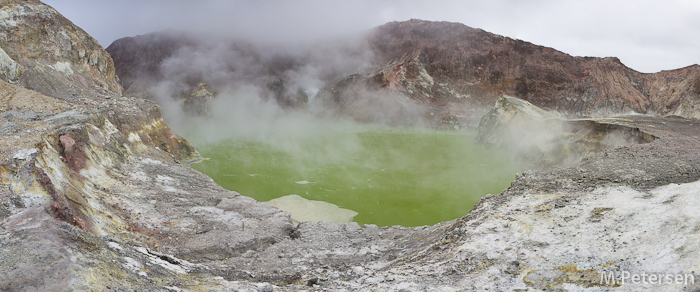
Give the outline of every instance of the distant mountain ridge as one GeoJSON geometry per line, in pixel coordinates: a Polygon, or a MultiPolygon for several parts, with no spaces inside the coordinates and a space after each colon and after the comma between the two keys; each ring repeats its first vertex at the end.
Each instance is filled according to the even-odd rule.
{"type": "Polygon", "coordinates": [[[404,80],[389,77],[405,66],[417,66],[417,70],[424,69],[435,81],[434,85],[422,92],[407,93],[417,100],[421,94],[427,93],[450,99],[449,94],[440,94],[441,84],[447,84],[459,95],[471,97],[490,106],[500,96],[504,94],[520,97],[542,107],[573,115],[603,115],[633,111],[641,113],[673,114],[696,117],[689,109],[694,107],[700,93],[700,66],[694,65],[680,69],[650,74],[640,73],[625,66],[616,58],[574,57],[553,49],[493,34],[456,23],[411,20],[403,22],[394,22],[378,27],[369,39],[378,62],[388,64],[375,79],[383,84],[396,85],[404,80]]]}
{"type": "MultiPolygon", "coordinates": [[[[700,118],[700,66],[694,65],[679,69],[648,74],[638,72],[627,67],[616,58],[574,57],[556,50],[519,40],[497,35],[457,23],[411,20],[400,22],[391,22],[373,29],[365,39],[373,56],[369,65],[377,70],[370,72],[355,72],[327,84],[319,99],[336,108],[337,112],[361,119],[368,106],[377,107],[375,103],[359,102],[358,88],[370,88],[375,92],[370,99],[385,95],[397,100],[406,100],[429,107],[421,116],[430,115],[435,122],[455,121],[459,123],[474,123],[468,118],[470,110],[490,108],[503,94],[522,98],[548,110],[555,110],[570,116],[605,116],[631,112],[700,118]]],[[[159,65],[180,46],[195,45],[186,36],[169,33],[156,33],[117,40],[107,48],[115,62],[116,69],[126,90],[133,79],[157,76],[159,65]]],[[[300,66],[304,60],[295,60],[300,66]]]]}
{"type": "Polygon", "coordinates": [[[120,81],[125,90],[127,89],[139,78],[156,75],[162,62],[174,54],[179,49],[186,46],[191,46],[196,44],[193,40],[189,39],[185,34],[168,31],[164,31],[156,34],[151,34],[122,38],[109,45],[108,50],[113,59],[120,61],[118,66],[116,66],[116,73],[120,77],[120,81]]]}

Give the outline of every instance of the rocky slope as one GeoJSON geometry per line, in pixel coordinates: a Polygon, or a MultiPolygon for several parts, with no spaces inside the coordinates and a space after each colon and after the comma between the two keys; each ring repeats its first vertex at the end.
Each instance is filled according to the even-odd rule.
{"type": "Polygon", "coordinates": [[[184,99],[202,83],[212,87],[213,92],[235,91],[230,87],[255,86],[263,99],[272,99],[285,108],[297,108],[306,106],[309,96],[318,91],[317,83],[332,80],[346,75],[355,70],[345,70],[346,66],[354,68],[357,61],[331,60],[335,58],[361,58],[355,45],[341,46],[331,43],[312,47],[315,54],[307,48],[297,48],[293,45],[276,47],[257,45],[245,40],[223,38],[214,40],[172,31],[164,31],[116,40],[106,49],[115,60],[116,68],[127,94],[141,96],[151,99],[167,100],[171,98],[184,99]],[[169,92],[154,92],[153,88],[164,88],[168,88],[169,92]],[[339,47],[347,51],[339,52],[339,47]]]}
{"type": "MultiPolygon", "coordinates": [[[[595,120],[596,124],[636,130],[657,138],[647,143],[635,143],[594,153],[577,166],[550,171],[532,171],[521,174],[503,194],[487,196],[465,217],[436,225],[412,228],[349,224],[293,222],[288,213],[219,187],[212,180],[182,163],[197,156],[193,148],[164,124],[157,105],[144,99],[122,96],[119,86],[96,88],[97,81],[115,82],[109,70],[93,71],[95,81],[81,83],[81,59],[71,59],[73,48],[59,45],[43,48],[55,53],[50,56],[31,56],[33,39],[16,39],[1,46],[19,48],[11,59],[39,65],[45,57],[53,64],[66,62],[74,73],[64,80],[67,91],[48,86],[33,90],[22,87],[22,73],[17,80],[4,75],[0,88],[0,291],[463,291],[697,291],[700,287],[697,268],[700,239],[698,207],[700,171],[700,130],[695,119],[632,116],[595,120]],[[624,278],[624,273],[678,275],[694,282],[643,283],[624,278]],[[600,281],[611,272],[615,281],[600,281]]],[[[34,1],[4,0],[0,12],[1,23],[43,23],[32,29],[51,36],[64,29],[77,33],[68,38],[91,39],[49,7],[34,1]]],[[[505,118],[494,116],[491,120],[508,122],[508,117],[529,115],[517,112],[523,104],[512,99],[494,110],[505,118]]],[[[38,77],[58,83],[55,70],[35,70],[38,77]]],[[[8,38],[14,26],[0,32],[8,38]]],[[[97,55],[109,57],[96,46],[97,55]]]]}
{"type": "Polygon", "coordinates": [[[411,20],[404,22],[394,22],[378,27],[369,38],[370,45],[375,55],[375,63],[383,68],[378,71],[363,75],[350,77],[334,86],[334,99],[352,98],[352,90],[341,90],[353,84],[371,85],[396,92],[417,102],[444,108],[443,115],[465,116],[465,107],[472,108],[490,106],[503,94],[522,98],[540,107],[573,116],[604,116],[631,112],[666,115],[670,114],[697,118],[697,103],[700,97],[700,66],[695,65],[680,69],[650,74],[637,72],[625,66],[616,58],[574,57],[553,49],[493,34],[456,23],[411,20]]]}
{"type": "Polygon", "coordinates": [[[85,91],[94,94],[121,93],[122,88],[119,84],[112,59],[95,40],[50,7],[38,1],[2,1],[0,28],[0,48],[0,79],[49,95],[69,100],[85,91]],[[39,29],[48,23],[52,25],[54,29],[39,29]]]}
{"type": "Polygon", "coordinates": [[[641,113],[654,112],[667,115],[678,107],[677,103],[697,95],[700,67],[696,65],[676,70],[645,75],[627,68],[616,58],[574,57],[553,49],[493,34],[456,23],[434,22],[412,20],[405,22],[394,22],[378,27],[369,39],[380,63],[393,63],[389,72],[382,73],[380,80],[389,86],[398,86],[402,81],[399,71],[408,66],[414,66],[415,70],[424,70],[435,82],[428,92],[430,96],[459,98],[465,95],[490,106],[498,97],[505,94],[525,99],[541,107],[575,115],[604,114],[609,111],[622,112],[633,110],[641,113]],[[441,94],[440,90],[445,84],[450,85],[458,94],[441,94]]]}
{"type": "MultiPolygon", "coordinates": [[[[374,29],[365,40],[373,57],[365,68],[375,68],[374,70],[351,72],[359,75],[335,76],[341,80],[328,79],[324,90],[320,96],[330,108],[361,121],[374,121],[372,107],[389,107],[398,112],[395,119],[426,119],[432,123],[465,124],[475,127],[484,109],[489,109],[502,94],[523,98],[538,106],[572,116],[604,116],[632,112],[697,118],[698,101],[700,97],[700,66],[695,65],[680,69],[648,74],[637,72],[627,67],[616,58],[574,57],[553,49],[493,34],[456,23],[411,20],[403,22],[392,22],[374,29]],[[405,101],[426,106],[422,111],[410,110],[405,101]]],[[[131,80],[136,73],[152,76],[160,74],[156,64],[165,62],[174,45],[189,43],[183,35],[175,36],[171,33],[158,33],[118,40],[107,49],[115,58],[120,77],[131,80]],[[136,62],[142,58],[148,58],[148,62],[136,62]],[[128,54],[137,51],[143,54],[128,54]]],[[[297,59],[297,63],[303,65],[305,60],[297,59]]]]}

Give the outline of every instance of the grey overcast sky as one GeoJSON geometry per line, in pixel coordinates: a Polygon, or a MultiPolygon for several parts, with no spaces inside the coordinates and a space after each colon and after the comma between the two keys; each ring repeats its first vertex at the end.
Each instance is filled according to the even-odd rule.
{"type": "Polygon", "coordinates": [[[312,38],[360,31],[392,21],[401,21],[413,18],[426,20],[458,22],[494,33],[554,48],[574,56],[619,57],[623,63],[635,70],[648,73],[679,68],[700,63],[700,1],[694,0],[431,0],[232,0],[43,0],[94,37],[105,47],[118,38],[143,34],[168,28],[181,29],[186,28],[205,31],[273,40],[312,38]]]}

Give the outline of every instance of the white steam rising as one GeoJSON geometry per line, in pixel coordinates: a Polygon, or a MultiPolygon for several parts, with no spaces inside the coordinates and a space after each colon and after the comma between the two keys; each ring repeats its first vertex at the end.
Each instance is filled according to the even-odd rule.
{"type": "Polygon", "coordinates": [[[358,125],[352,119],[374,124],[409,125],[421,125],[420,117],[426,110],[408,101],[403,97],[384,91],[367,88],[361,84],[352,89],[346,105],[348,112],[339,111],[334,104],[316,100],[317,95],[321,92],[330,90],[329,86],[352,74],[369,72],[373,69],[368,66],[372,56],[362,38],[351,37],[346,39],[324,40],[305,45],[298,43],[290,43],[283,46],[245,43],[238,41],[223,41],[216,43],[201,42],[195,47],[187,45],[161,64],[161,79],[149,89],[157,100],[169,125],[177,132],[199,145],[215,143],[224,140],[240,140],[261,142],[278,150],[299,155],[309,155],[308,160],[315,159],[312,154],[302,150],[311,143],[320,144],[330,137],[342,138],[337,134],[343,132],[343,143],[332,143],[334,149],[323,149],[326,153],[320,157],[337,157],[346,156],[361,146],[352,133],[358,131],[358,125]],[[216,96],[209,103],[209,115],[200,117],[187,114],[183,109],[183,99],[198,82],[205,82],[213,88],[216,96]]]}

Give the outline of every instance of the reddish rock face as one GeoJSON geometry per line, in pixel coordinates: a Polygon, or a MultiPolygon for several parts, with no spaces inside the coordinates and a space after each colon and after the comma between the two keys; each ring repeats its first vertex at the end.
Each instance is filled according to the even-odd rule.
{"type": "Polygon", "coordinates": [[[455,23],[410,20],[405,22],[394,22],[378,27],[369,39],[376,56],[376,63],[385,64],[380,77],[373,79],[382,84],[406,84],[416,79],[408,75],[395,74],[407,66],[423,68],[436,82],[433,86],[419,91],[402,89],[410,97],[425,101],[421,96],[438,96],[431,103],[438,104],[465,96],[475,104],[491,105],[503,94],[520,97],[542,107],[576,116],[603,115],[634,111],[641,113],[675,114],[680,104],[691,102],[697,98],[700,86],[700,66],[695,65],[680,69],[650,74],[640,73],[625,66],[616,58],[573,57],[553,49],[497,35],[455,23]],[[451,93],[441,89],[450,87],[451,93]]]}
{"type": "Polygon", "coordinates": [[[60,136],[59,137],[59,143],[62,148],[62,153],[64,161],[69,168],[77,173],[86,166],[86,161],[88,160],[84,151],[69,134],[65,134],[60,136]]]}

